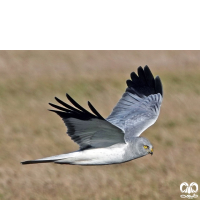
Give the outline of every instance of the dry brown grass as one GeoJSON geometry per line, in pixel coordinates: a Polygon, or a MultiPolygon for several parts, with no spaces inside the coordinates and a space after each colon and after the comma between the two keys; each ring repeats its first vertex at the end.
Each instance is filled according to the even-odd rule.
{"type": "Polygon", "coordinates": [[[26,199],[35,200],[92,199],[118,200],[135,199],[180,199],[180,192],[179,187],[182,182],[197,182],[200,186],[200,125],[200,51],[195,51],[0,51],[0,119],[1,123],[0,130],[0,199],[5,200],[12,199],[19,200],[26,199]],[[143,133],[143,136],[148,138],[154,146],[154,155],[141,158],[124,164],[107,166],[76,166],[45,164],[22,166],[20,161],[54,155],[72,151],[78,148],[65,133],[66,129],[60,118],[56,115],[47,111],[49,102],[55,103],[54,95],[64,100],[66,91],[81,104],[87,108],[87,100],[91,101],[101,114],[106,117],[120,98],[126,87],[125,82],[131,72],[136,70],[139,65],[143,66],[147,64],[152,70],[154,75],[159,75],[163,81],[164,89],[164,99],[160,116],[156,124],[143,133]]]}

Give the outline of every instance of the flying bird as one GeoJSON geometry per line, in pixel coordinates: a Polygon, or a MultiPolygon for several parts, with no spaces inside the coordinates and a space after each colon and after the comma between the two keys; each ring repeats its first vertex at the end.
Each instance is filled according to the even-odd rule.
{"type": "Polygon", "coordinates": [[[127,89],[111,113],[106,119],[101,116],[98,111],[94,108],[90,102],[87,103],[92,112],[86,110],[67,94],[66,95],[72,106],[55,97],[56,101],[63,107],[50,103],[49,104],[58,110],[49,110],[59,115],[63,120],[67,128],[67,133],[71,138],[75,142],[80,146],[80,149],[74,152],[33,160],[29,160],[20,163],[25,164],[46,163],[53,162],[59,164],[84,165],[104,165],[121,163],[129,161],[149,154],[153,155],[153,147],[149,140],[143,137],[139,137],[147,128],[154,124],[158,117],[163,97],[163,92],[161,80],[158,76],[154,78],[148,66],[143,67],[145,68],[139,67],[137,76],[135,72],[130,73],[131,80],[127,80],[127,89]]]}

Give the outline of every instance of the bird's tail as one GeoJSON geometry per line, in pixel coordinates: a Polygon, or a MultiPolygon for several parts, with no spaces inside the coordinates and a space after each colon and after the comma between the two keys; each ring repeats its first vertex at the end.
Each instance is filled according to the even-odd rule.
{"type": "Polygon", "coordinates": [[[44,163],[54,162],[54,160],[29,160],[21,162],[21,164],[25,165],[26,164],[31,164],[44,163]]]}
{"type": "Polygon", "coordinates": [[[73,157],[76,152],[73,152],[71,153],[58,155],[44,158],[41,159],[31,160],[21,162],[21,164],[25,165],[26,164],[31,164],[44,163],[55,162],[60,160],[65,159],[72,157],[73,157]]]}

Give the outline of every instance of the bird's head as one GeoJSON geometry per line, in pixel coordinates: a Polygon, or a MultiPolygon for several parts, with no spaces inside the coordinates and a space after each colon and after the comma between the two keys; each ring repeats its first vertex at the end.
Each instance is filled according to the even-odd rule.
{"type": "Polygon", "coordinates": [[[150,141],[145,138],[141,137],[138,138],[137,148],[139,152],[143,155],[145,155],[149,154],[153,155],[153,146],[150,142],[150,141]]]}

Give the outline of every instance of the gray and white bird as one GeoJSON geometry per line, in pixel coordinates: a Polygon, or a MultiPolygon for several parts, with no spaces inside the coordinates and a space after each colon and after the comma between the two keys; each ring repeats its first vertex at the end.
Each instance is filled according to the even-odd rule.
{"type": "Polygon", "coordinates": [[[145,66],[143,70],[142,66],[138,68],[138,77],[135,72],[131,72],[131,80],[127,80],[127,89],[109,116],[105,120],[97,111],[90,102],[87,103],[93,114],[89,112],[82,107],[67,94],[67,99],[75,106],[73,107],[55,97],[55,98],[63,107],[49,103],[50,105],[59,110],[49,110],[58,114],[63,120],[67,128],[67,133],[71,138],[75,142],[80,146],[79,150],[74,152],[33,160],[24,161],[22,164],[29,164],[53,162],[59,164],[86,165],[104,165],[121,163],[129,161],[149,154],[153,155],[153,147],[149,140],[143,137],[139,137],[143,131],[144,131],[150,126],[154,124],[158,117],[163,96],[163,92],[161,80],[158,76],[154,79],[154,78],[148,66],[145,66]]]}

